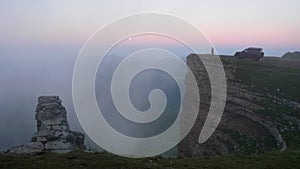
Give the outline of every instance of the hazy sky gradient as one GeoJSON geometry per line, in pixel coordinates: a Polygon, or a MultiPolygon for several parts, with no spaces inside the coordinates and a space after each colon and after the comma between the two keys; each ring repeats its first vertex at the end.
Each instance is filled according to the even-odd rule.
{"type": "Polygon", "coordinates": [[[179,0],[154,0],[150,1],[142,0],[130,0],[132,1],[118,0],[87,1],[81,0],[44,0],[46,1],[32,0],[23,1],[17,0],[0,1],[0,21],[1,25],[0,34],[0,45],[45,44],[82,44],[99,28],[112,21],[125,16],[137,13],[148,12],[156,12],[170,14],[182,18],[191,23],[201,30],[212,42],[220,53],[231,52],[249,46],[261,46],[265,48],[267,54],[276,55],[282,55],[284,51],[291,50],[295,50],[300,48],[300,22],[299,18],[300,14],[300,0],[245,0],[241,1],[231,0],[212,0],[214,1],[194,0],[187,1],[179,0]]]}

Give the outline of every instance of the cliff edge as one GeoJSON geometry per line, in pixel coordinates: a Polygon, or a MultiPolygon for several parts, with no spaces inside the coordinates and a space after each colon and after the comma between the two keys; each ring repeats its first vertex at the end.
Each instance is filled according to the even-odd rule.
{"type": "MultiPolygon", "coordinates": [[[[249,60],[239,60],[229,56],[220,56],[224,68],[227,80],[227,96],[225,108],[221,121],[218,127],[211,137],[204,143],[198,144],[198,138],[206,118],[210,106],[211,98],[211,93],[209,77],[199,57],[195,54],[192,54],[187,57],[187,64],[195,76],[198,84],[200,96],[200,105],[198,117],[191,131],[188,135],[178,146],[178,155],[184,157],[201,157],[219,155],[225,155],[235,153],[257,154],[275,150],[300,149],[300,95],[298,87],[300,83],[300,62],[291,61],[278,58],[265,58],[260,62],[256,62],[249,60]]],[[[186,78],[186,87],[189,87],[189,80],[186,78]]],[[[210,54],[203,57],[213,57],[210,54]]]]}

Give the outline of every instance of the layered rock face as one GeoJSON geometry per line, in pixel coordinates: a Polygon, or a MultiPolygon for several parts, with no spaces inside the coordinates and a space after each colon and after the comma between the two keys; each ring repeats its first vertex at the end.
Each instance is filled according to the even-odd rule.
{"type": "Polygon", "coordinates": [[[71,131],[67,119],[67,114],[66,110],[58,96],[42,96],[38,98],[38,104],[36,108],[36,113],[35,118],[37,122],[37,131],[32,138],[30,142],[10,149],[6,153],[17,153],[15,154],[24,153],[40,153],[49,151],[54,152],[61,153],[65,153],[75,149],[85,149],[84,143],[85,135],[79,132],[71,131]]]}
{"type": "MultiPolygon", "coordinates": [[[[258,92],[254,90],[255,86],[244,83],[236,77],[237,69],[242,66],[235,62],[234,57],[223,57],[222,60],[227,80],[227,97],[225,109],[220,124],[213,134],[205,143],[199,144],[198,139],[200,133],[207,116],[211,100],[211,93],[209,77],[199,57],[194,54],[187,56],[187,64],[190,68],[195,76],[198,84],[200,96],[201,97],[198,117],[192,129],[188,135],[178,146],[178,155],[184,157],[201,157],[217,155],[225,155],[231,153],[257,153],[275,150],[286,150],[289,146],[292,147],[299,145],[297,139],[300,135],[295,133],[300,132],[300,123],[299,116],[300,112],[298,108],[299,103],[282,98],[272,94],[267,89],[263,92],[258,92]]],[[[186,80],[186,87],[189,88],[189,78],[187,75],[186,80]]],[[[204,57],[212,57],[210,54],[204,57]]],[[[255,64],[265,64],[263,63],[252,63],[255,64]]]]}

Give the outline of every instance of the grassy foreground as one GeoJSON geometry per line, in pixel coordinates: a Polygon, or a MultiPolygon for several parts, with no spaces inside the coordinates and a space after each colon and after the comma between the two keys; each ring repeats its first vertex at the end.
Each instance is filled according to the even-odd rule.
{"type": "Polygon", "coordinates": [[[54,154],[50,153],[37,156],[29,155],[0,155],[0,168],[7,169],[13,168],[36,169],[51,169],[49,168],[66,169],[98,168],[105,169],[148,169],[152,168],[159,169],[193,169],[200,168],[211,169],[209,168],[217,169],[221,168],[254,169],[267,169],[265,168],[274,169],[293,169],[300,168],[300,151],[274,152],[262,155],[239,155],[225,156],[206,158],[164,158],[160,157],[137,159],[132,159],[105,153],[91,153],[81,152],[73,152],[66,154],[54,154]]]}

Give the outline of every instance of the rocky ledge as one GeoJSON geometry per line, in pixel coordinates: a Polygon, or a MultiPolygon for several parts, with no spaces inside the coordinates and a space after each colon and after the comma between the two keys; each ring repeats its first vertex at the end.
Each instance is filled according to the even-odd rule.
{"type": "Polygon", "coordinates": [[[65,108],[62,104],[62,102],[58,96],[42,96],[38,98],[38,104],[36,108],[36,113],[35,118],[37,122],[37,132],[33,136],[30,142],[17,146],[5,151],[5,153],[20,154],[31,154],[47,152],[66,153],[72,150],[77,149],[85,149],[84,143],[85,135],[79,132],[71,131],[67,119],[67,113],[65,108]]]}

